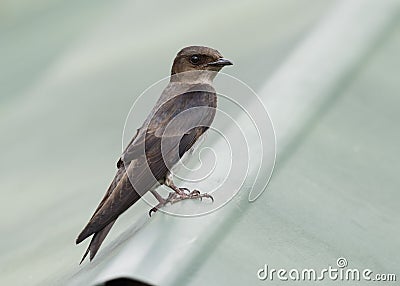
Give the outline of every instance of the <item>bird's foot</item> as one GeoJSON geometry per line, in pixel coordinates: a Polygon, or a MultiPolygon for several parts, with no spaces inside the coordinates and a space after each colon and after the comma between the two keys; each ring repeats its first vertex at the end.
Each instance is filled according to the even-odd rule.
{"type": "Polygon", "coordinates": [[[150,208],[149,214],[150,218],[153,212],[157,212],[158,209],[166,205],[172,198],[172,197],[176,195],[177,194],[173,192],[169,193],[168,197],[165,199],[161,197],[158,193],[154,192],[153,194],[159,202],[156,206],[151,209],[150,208]],[[155,195],[156,194],[158,195],[155,195]]]}
{"type": "Polygon", "coordinates": [[[168,201],[172,204],[183,200],[190,199],[198,199],[202,200],[204,198],[208,198],[212,200],[213,203],[214,199],[211,195],[210,195],[207,193],[202,193],[198,190],[196,190],[190,191],[189,189],[185,188],[178,188],[183,192],[177,193],[175,193],[175,195],[171,197],[170,201],[168,201]]]}
{"type": "Polygon", "coordinates": [[[198,199],[202,200],[203,198],[207,198],[211,199],[212,202],[214,202],[214,198],[210,195],[206,193],[202,193],[198,190],[196,190],[190,191],[189,189],[185,188],[174,188],[174,192],[170,192],[167,198],[165,199],[158,195],[158,193],[156,197],[159,202],[156,206],[149,211],[149,215],[151,216],[153,212],[155,213],[158,209],[164,206],[168,203],[169,203],[173,204],[183,200],[190,199],[198,199]]]}
{"type": "Polygon", "coordinates": [[[213,201],[214,201],[213,197],[210,195],[206,193],[202,193],[198,190],[195,190],[191,191],[187,188],[183,187],[179,187],[175,186],[172,182],[167,185],[167,186],[173,190],[176,194],[176,196],[174,196],[170,202],[171,202],[171,204],[182,200],[189,199],[198,199],[198,198],[202,200],[203,197],[209,198],[213,201]]]}

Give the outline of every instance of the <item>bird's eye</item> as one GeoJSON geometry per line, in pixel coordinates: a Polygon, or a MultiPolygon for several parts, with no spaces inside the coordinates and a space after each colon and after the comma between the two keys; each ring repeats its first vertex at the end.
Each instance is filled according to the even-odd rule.
{"type": "Polygon", "coordinates": [[[189,59],[192,64],[196,65],[200,63],[200,56],[196,55],[194,55],[189,58],[191,59],[189,59]]]}

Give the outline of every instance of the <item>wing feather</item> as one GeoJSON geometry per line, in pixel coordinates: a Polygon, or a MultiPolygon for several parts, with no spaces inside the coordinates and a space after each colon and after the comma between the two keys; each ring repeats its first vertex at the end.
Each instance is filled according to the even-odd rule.
{"type": "Polygon", "coordinates": [[[170,168],[177,163],[184,153],[188,151],[202,134],[209,128],[215,116],[216,96],[214,89],[209,85],[201,84],[193,86],[187,91],[167,100],[156,110],[146,126],[142,126],[131,143],[125,150],[117,164],[119,168],[115,177],[106,194],[87,225],[78,237],[77,244],[89,236],[102,230],[139,199],[141,195],[148,191],[158,182],[163,182],[170,168]]]}

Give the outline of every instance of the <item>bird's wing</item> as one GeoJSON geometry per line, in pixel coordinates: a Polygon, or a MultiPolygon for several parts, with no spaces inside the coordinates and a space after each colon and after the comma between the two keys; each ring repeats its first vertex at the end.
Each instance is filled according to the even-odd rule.
{"type": "MultiPolygon", "coordinates": [[[[159,158],[161,154],[157,152],[151,152],[151,150],[158,151],[156,148],[151,148],[150,145],[154,144],[162,138],[180,138],[184,136],[181,141],[179,153],[183,153],[190,149],[192,141],[188,138],[194,138],[199,129],[204,129],[203,132],[207,130],[214,118],[216,105],[216,95],[213,87],[206,84],[196,84],[187,89],[186,91],[175,96],[164,102],[153,114],[149,121],[148,126],[141,126],[141,133],[136,140],[126,148],[119,161],[126,165],[143,153],[143,146],[146,146],[146,153],[151,153],[147,156],[159,158]],[[198,127],[197,129],[190,127],[198,127]]],[[[168,149],[167,142],[163,142],[163,150],[168,149]]]]}
{"type": "Polygon", "coordinates": [[[195,85],[183,93],[179,94],[162,104],[156,111],[146,127],[146,132],[141,132],[120,158],[123,163],[121,169],[127,169],[118,181],[115,187],[102,203],[89,222],[78,237],[77,242],[78,243],[93,234],[100,231],[127,209],[156,184],[164,179],[171,167],[177,163],[182,155],[191,148],[196,141],[209,127],[215,117],[216,97],[214,89],[208,85],[195,85]]]}
{"type": "MultiPolygon", "coordinates": [[[[134,145],[135,140],[136,140],[141,129],[139,129],[141,128],[137,129],[136,133],[131,140],[125,149],[123,153],[123,154],[125,153],[129,150],[130,146],[134,145]]],[[[117,162],[117,168],[119,169],[123,166],[123,162],[121,156],[117,162]]]]}

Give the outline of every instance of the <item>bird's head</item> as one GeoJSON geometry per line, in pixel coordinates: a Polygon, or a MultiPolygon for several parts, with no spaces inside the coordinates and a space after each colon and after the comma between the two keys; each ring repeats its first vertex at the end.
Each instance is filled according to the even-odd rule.
{"type": "Polygon", "coordinates": [[[233,63],[226,59],[216,50],[208,47],[198,46],[190,46],[184,48],[180,51],[178,53],[174,60],[171,72],[171,76],[176,80],[203,81],[212,81],[216,75],[225,65],[233,65],[233,63]]]}

